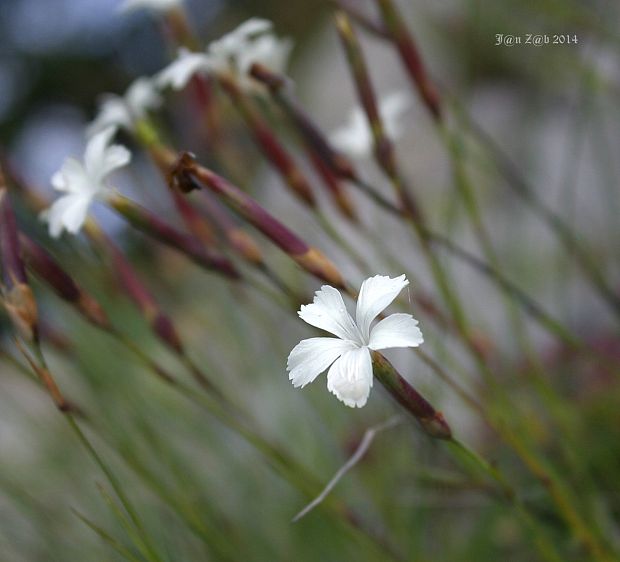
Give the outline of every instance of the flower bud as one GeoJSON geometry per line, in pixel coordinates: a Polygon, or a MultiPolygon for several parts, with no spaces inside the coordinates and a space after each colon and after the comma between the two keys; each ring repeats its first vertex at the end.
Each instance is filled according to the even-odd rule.
{"type": "Polygon", "coordinates": [[[255,240],[244,230],[237,225],[209,192],[202,190],[200,191],[204,196],[202,200],[203,205],[209,215],[215,224],[221,229],[232,248],[249,262],[261,266],[264,262],[262,252],[255,240]]]}
{"type": "Polygon", "coordinates": [[[344,287],[344,280],[334,264],[318,250],[309,246],[300,238],[270,214],[251,197],[223,178],[205,167],[198,165],[189,153],[182,153],[171,175],[172,187],[187,192],[205,186],[222,198],[228,206],[249,222],[286,253],[304,269],[317,277],[336,287],[344,287]]]}
{"type": "Polygon", "coordinates": [[[374,154],[378,163],[390,179],[399,197],[402,210],[418,222],[423,219],[419,208],[412,195],[407,192],[403,179],[398,172],[394,147],[390,139],[386,134],[374,90],[363,54],[358,39],[347,15],[340,10],[336,15],[336,27],[343,45],[356,87],[359,99],[368,119],[374,142],[374,154]]]}
{"type": "Polygon", "coordinates": [[[99,327],[107,330],[111,328],[109,318],[98,301],[78,285],[68,273],[38,244],[22,233],[19,240],[21,250],[28,267],[62,299],[71,304],[90,322],[99,327]]]}
{"type": "Polygon", "coordinates": [[[412,414],[426,433],[432,437],[440,439],[451,439],[452,433],[442,413],[435,410],[433,406],[407,382],[381,353],[374,350],[371,354],[372,359],[374,376],[379,380],[396,400],[408,411],[412,414]]]}
{"type": "Polygon", "coordinates": [[[204,246],[199,240],[180,231],[157,217],[142,206],[119,194],[113,193],[107,199],[108,204],[129,222],[132,226],[164,244],[183,253],[199,265],[209,270],[215,270],[230,278],[239,279],[240,275],[230,260],[217,252],[204,246]]]}
{"type": "Polygon", "coordinates": [[[245,120],[246,124],[253,134],[257,143],[267,158],[296,196],[310,207],[316,207],[316,202],[310,184],[301,170],[292,157],[281,144],[274,133],[258,113],[233,80],[227,76],[221,76],[220,82],[245,120]]]}
{"type": "Polygon", "coordinates": [[[115,273],[128,298],[133,301],[141,312],[155,334],[161,340],[175,352],[183,355],[183,348],[178,334],[171,319],[162,311],[156,300],[140,279],[130,264],[116,245],[93,222],[87,226],[87,235],[94,241],[103,246],[110,256],[115,273]]]}
{"type": "Polygon", "coordinates": [[[338,182],[338,176],[353,180],[356,176],[351,162],[342,154],[336,152],[330,145],[321,131],[287,91],[287,82],[285,77],[274,72],[261,64],[255,63],[250,70],[250,74],[257,80],[266,85],[275,100],[284,111],[295,126],[305,145],[311,161],[338,207],[347,218],[354,220],[355,216],[353,205],[342,185],[338,182]]]}
{"type": "Polygon", "coordinates": [[[353,180],[357,177],[353,165],[347,156],[334,150],[330,145],[326,137],[312,119],[291,96],[286,87],[287,82],[285,77],[274,72],[262,65],[254,63],[249,72],[254,78],[267,86],[274,98],[296,126],[307,144],[337,175],[345,179],[353,180]]]}
{"type": "Polygon", "coordinates": [[[18,233],[15,218],[4,183],[4,177],[0,174],[0,256],[3,277],[2,296],[3,302],[8,314],[19,333],[27,340],[35,340],[37,336],[37,321],[38,317],[36,301],[27,279],[25,268],[20,255],[18,233]]]}
{"type": "Polygon", "coordinates": [[[394,0],[376,0],[386,27],[391,38],[394,42],[404,64],[421,97],[428,109],[436,120],[441,120],[441,100],[437,89],[430,79],[416,45],[393,1],[394,0]]]}

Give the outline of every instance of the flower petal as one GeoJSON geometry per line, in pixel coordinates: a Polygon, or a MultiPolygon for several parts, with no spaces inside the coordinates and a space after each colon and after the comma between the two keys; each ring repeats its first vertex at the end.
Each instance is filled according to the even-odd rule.
{"type": "Polygon", "coordinates": [[[49,232],[51,236],[55,238],[59,237],[64,229],[73,234],[75,234],[79,231],[87,217],[92,198],[86,194],[67,194],[57,199],[43,215],[43,218],[48,222],[49,232]]]}
{"type": "Polygon", "coordinates": [[[117,130],[113,127],[109,127],[95,135],[90,139],[85,150],[84,161],[85,168],[93,185],[91,188],[95,191],[99,191],[102,187],[101,183],[110,172],[129,163],[132,154],[125,147],[118,145],[108,145],[117,130]]]}
{"type": "Polygon", "coordinates": [[[345,352],[354,348],[356,345],[351,342],[334,338],[322,337],[303,340],[295,346],[289,355],[287,363],[287,369],[289,372],[289,378],[295,387],[302,387],[311,382],[320,374],[324,371],[339,357],[345,352]]]}
{"type": "Polygon", "coordinates": [[[418,326],[418,321],[409,314],[401,313],[395,313],[380,321],[371,331],[368,348],[375,350],[379,350],[398,347],[417,347],[424,341],[422,333],[418,326]]]}
{"type": "Polygon", "coordinates": [[[333,287],[324,284],[316,293],[312,304],[306,305],[302,305],[298,313],[301,319],[311,325],[331,333],[342,339],[356,342],[361,345],[362,341],[359,331],[347,310],[345,304],[339,291],[333,287]]]}
{"type": "Polygon", "coordinates": [[[412,102],[411,97],[406,93],[402,91],[390,93],[380,101],[379,109],[387,135],[393,139],[400,137],[403,131],[403,125],[402,114],[411,106],[412,102]]]}
{"type": "Polygon", "coordinates": [[[205,73],[209,68],[209,57],[204,53],[194,53],[184,48],[180,48],[176,59],[161,71],[157,75],[155,80],[159,87],[170,87],[175,90],[182,90],[193,76],[198,73],[205,73]]]}
{"type": "Polygon", "coordinates": [[[404,275],[394,278],[378,275],[367,279],[362,283],[357,301],[356,316],[356,323],[366,343],[369,337],[370,326],[373,320],[386,308],[390,305],[403,288],[409,284],[409,282],[404,275]]]}
{"type": "Polygon", "coordinates": [[[82,163],[75,158],[67,157],[63,163],[61,169],[54,174],[51,179],[51,183],[55,190],[70,193],[76,193],[88,190],[88,179],[82,163]]]}
{"type": "Polygon", "coordinates": [[[364,157],[369,155],[372,149],[373,141],[370,129],[366,118],[360,107],[354,107],[350,114],[349,121],[343,126],[337,129],[330,134],[330,141],[337,150],[344,152],[350,156],[356,158],[364,157]]]}
{"type": "Polygon", "coordinates": [[[327,378],[327,387],[336,397],[350,407],[361,407],[366,404],[373,382],[372,362],[368,348],[364,347],[345,352],[330,368],[327,378]]]}
{"type": "Polygon", "coordinates": [[[232,33],[233,33],[240,37],[248,37],[271,30],[273,26],[272,22],[263,18],[253,17],[240,24],[232,33]]]}
{"type": "Polygon", "coordinates": [[[124,95],[124,99],[131,114],[134,119],[142,119],[146,114],[148,110],[158,108],[162,103],[162,98],[155,86],[155,82],[152,79],[144,77],[139,77],[131,84],[124,95]]]}
{"type": "Polygon", "coordinates": [[[133,130],[133,121],[128,107],[123,98],[119,96],[111,94],[105,94],[100,100],[97,116],[86,128],[86,137],[91,138],[98,133],[112,126],[117,128],[121,127],[129,130],[133,130]]]}
{"type": "Polygon", "coordinates": [[[115,128],[110,126],[97,133],[88,141],[84,155],[84,167],[91,176],[98,170],[106,149],[116,132],[115,128]]]}

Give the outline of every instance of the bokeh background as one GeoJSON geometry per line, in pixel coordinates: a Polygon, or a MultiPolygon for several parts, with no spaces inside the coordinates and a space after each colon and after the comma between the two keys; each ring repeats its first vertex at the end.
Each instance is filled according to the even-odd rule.
{"type": "MultiPolygon", "coordinates": [[[[462,107],[497,141],[544,200],[570,222],[612,281],[619,287],[620,145],[620,7],[616,1],[451,1],[409,0],[399,3],[430,70],[453,107],[462,107]],[[496,33],[524,36],[528,33],[576,35],[578,45],[495,46],[496,33]]],[[[317,511],[295,525],[289,521],[307,500],[272,472],[259,454],[227,428],[151,379],[124,349],[89,326],[36,283],[44,318],[68,338],[69,356],[50,349],[50,362],[64,390],[85,405],[96,431],[92,438],[120,476],[167,560],[218,560],[222,549],[236,560],[380,560],[382,556],[341,525],[317,511]],[[209,539],[190,529],[179,510],[209,539]]],[[[286,314],[260,295],[199,271],[173,252],[150,244],[106,209],[95,210],[173,316],[194,358],[217,377],[256,420],[257,426],[325,483],[352,451],[366,428],[391,416],[396,407],[377,387],[367,408],[347,409],[326,392],[322,378],[302,392],[291,387],[285,371],[287,352],[309,333],[293,313],[286,314]]],[[[2,0],[0,6],[0,148],[29,183],[50,196],[49,178],[67,156],[82,154],[85,126],[93,117],[102,92],[122,93],[134,77],[156,73],[173,57],[157,18],[144,11],[118,14],[118,0],[2,0]]],[[[45,396],[24,374],[2,361],[0,371],[0,558],[9,561],[122,559],[71,511],[83,513],[125,543],[125,532],[96,488],[104,480],[45,396]]],[[[378,437],[369,454],[335,491],[393,539],[410,560],[535,560],[534,550],[510,510],[460,475],[445,453],[407,422],[378,437]]],[[[470,170],[505,271],[581,337],[620,356],[617,330],[606,307],[586,285],[547,227],[510,190],[483,149],[465,134],[470,170]]],[[[206,44],[253,15],[273,20],[278,33],[295,41],[290,71],[298,97],[326,132],[342,125],[356,98],[327,3],[283,0],[240,1],[186,0],[192,26],[206,44]]],[[[618,522],[620,480],[618,383],[593,365],[577,366],[569,360],[553,365],[554,379],[579,419],[577,433],[592,432],[598,437],[583,441],[589,476],[598,479],[606,499],[599,507],[608,526],[618,522]]],[[[329,254],[356,283],[374,273],[401,274],[354,227],[341,220],[324,195],[320,201],[345,238],[364,255],[370,268],[361,268],[324,234],[306,211],[278,183],[241,130],[237,131],[242,158],[237,173],[261,203],[329,254]]],[[[473,235],[451,181],[448,161],[430,118],[416,99],[398,146],[399,158],[436,226],[476,251],[473,235]]],[[[502,358],[500,375],[519,401],[517,408],[537,441],[552,455],[556,447],[553,431],[519,377],[520,361],[500,297],[492,285],[464,266],[449,265],[478,330],[490,334],[502,358]]],[[[41,226],[21,209],[19,218],[100,299],[123,331],[171,369],[179,367],[157,344],[96,255],[79,240],[48,241],[41,226]]],[[[487,434],[473,415],[409,354],[392,353],[401,371],[440,406],[459,433],[525,484],[516,460],[487,434]]],[[[425,288],[433,288],[406,230],[356,194],[362,222],[416,273],[425,288]]],[[[117,176],[120,189],[156,211],[170,215],[164,185],[148,159],[135,150],[133,167],[117,176]]],[[[361,31],[375,85],[382,94],[409,87],[395,52],[361,31]]],[[[171,96],[161,122],[168,125],[176,146],[210,158],[182,96],[171,96]]],[[[266,249],[275,267],[291,285],[310,293],[318,288],[277,252],[266,249]]],[[[439,358],[451,356],[468,365],[444,334],[421,321],[429,346],[439,358]]],[[[535,326],[530,327],[542,356],[554,356],[553,341],[535,326]]],[[[370,161],[358,165],[377,186],[386,182],[370,161]]],[[[541,492],[535,490],[525,498],[536,506],[541,492]]],[[[477,389],[479,382],[473,375],[464,382],[477,389]]],[[[372,2],[358,2],[372,14],[372,2]]],[[[3,346],[11,346],[6,329],[3,346]]]]}

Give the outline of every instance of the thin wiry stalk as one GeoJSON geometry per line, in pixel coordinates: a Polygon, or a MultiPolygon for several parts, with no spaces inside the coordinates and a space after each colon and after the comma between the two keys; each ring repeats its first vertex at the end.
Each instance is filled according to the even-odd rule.
{"type": "Polygon", "coordinates": [[[113,537],[113,536],[73,507],[71,510],[75,516],[94,532],[107,544],[120,555],[130,562],[143,562],[143,559],[137,556],[113,537]]]}
{"type": "Polygon", "coordinates": [[[400,423],[402,418],[397,415],[379,424],[374,425],[365,431],[361,441],[355,451],[336,473],[323,489],[320,494],[293,517],[292,522],[295,523],[301,519],[322,502],[338,483],[351,469],[355,467],[364,456],[370,447],[377,434],[381,432],[396,426],[400,423]]]}
{"type": "Polygon", "coordinates": [[[459,112],[472,132],[493,157],[499,171],[513,190],[541,219],[548,226],[565,248],[568,255],[574,257],[582,272],[599,294],[620,318],[620,297],[617,292],[612,289],[600,268],[599,264],[594,261],[590,253],[583,247],[582,243],[572,227],[558,214],[545,203],[528,183],[510,157],[489,134],[468,115],[463,109],[459,107],[459,112]]]}
{"type": "MultiPolygon", "coordinates": [[[[64,406],[68,403],[57,388],[58,397],[54,391],[50,393],[60,412],[90,457],[101,470],[112,487],[136,530],[145,554],[150,561],[157,562],[163,562],[152,543],[136,510],[123,489],[120,482],[112,471],[99,454],[81,429],[70,409],[64,406]]],[[[43,371],[51,374],[48,367],[39,342],[33,346],[37,357],[36,362],[25,354],[32,367],[36,369],[36,372],[43,371]]]]}

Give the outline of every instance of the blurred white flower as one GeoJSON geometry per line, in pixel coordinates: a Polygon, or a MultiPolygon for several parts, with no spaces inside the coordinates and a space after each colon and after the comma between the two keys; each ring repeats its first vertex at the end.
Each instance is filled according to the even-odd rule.
{"type": "Polygon", "coordinates": [[[87,127],[85,134],[89,137],[109,127],[122,128],[132,132],[137,121],[144,118],[149,110],[157,109],[162,104],[162,99],[153,80],[141,76],[130,85],[122,97],[115,94],[106,94],[102,97],[97,116],[87,127]]]}
{"type": "Polygon", "coordinates": [[[423,343],[423,337],[416,320],[410,314],[400,313],[393,314],[381,320],[371,330],[371,324],[382,311],[387,308],[409,282],[404,275],[394,278],[378,275],[367,279],[362,284],[357,302],[355,321],[349,314],[339,291],[331,286],[325,285],[316,293],[312,304],[302,306],[298,314],[307,323],[337,336],[336,338],[320,337],[303,340],[289,353],[287,365],[290,379],[295,387],[303,387],[328,368],[327,389],[349,407],[361,407],[366,404],[373,381],[373,372],[370,351],[401,347],[416,347],[423,343]]]}
{"type": "Polygon", "coordinates": [[[275,72],[284,72],[292,46],[290,39],[278,39],[272,32],[273,25],[270,21],[258,18],[252,18],[208,46],[205,52],[193,53],[185,49],[180,49],[177,58],[157,75],[156,80],[159,87],[171,87],[177,90],[183,89],[194,74],[221,73],[232,73],[243,89],[261,91],[260,86],[247,75],[252,64],[256,62],[264,65],[275,72]]]}
{"type": "Polygon", "coordinates": [[[91,203],[110,189],[105,182],[107,176],[114,170],[128,164],[131,158],[131,153],[124,146],[109,144],[116,130],[114,127],[109,127],[93,136],[88,142],[84,154],[83,163],[72,157],[66,159],[60,170],[52,176],[51,182],[55,190],[64,193],[42,214],[42,218],[48,222],[49,231],[51,236],[58,237],[64,229],[73,234],[79,232],[88,215],[91,203]]]}
{"type": "Polygon", "coordinates": [[[155,78],[156,84],[161,88],[171,87],[175,90],[182,90],[194,75],[199,74],[207,74],[211,68],[209,56],[205,53],[201,52],[192,52],[185,48],[179,48],[177,58],[157,74],[155,78]]]}
{"type": "MultiPolygon", "coordinates": [[[[335,131],[330,136],[330,141],[335,148],[355,158],[369,157],[373,148],[373,139],[371,130],[365,113],[361,107],[357,106],[351,110],[348,123],[335,131]]],[[[379,111],[387,136],[391,139],[397,139],[402,135],[404,127],[401,115],[411,106],[411,99],[409,95],[403,92],[392,92],[379,101],[379,111]]]]}
{"type": "Polygon", "coordinates": [[[183,5],[183,0],[125,0],[118,6],[118,10],[122,12],[127,12],[139,9],[149,9],[160,12],[166,12],[183,5]]]}

